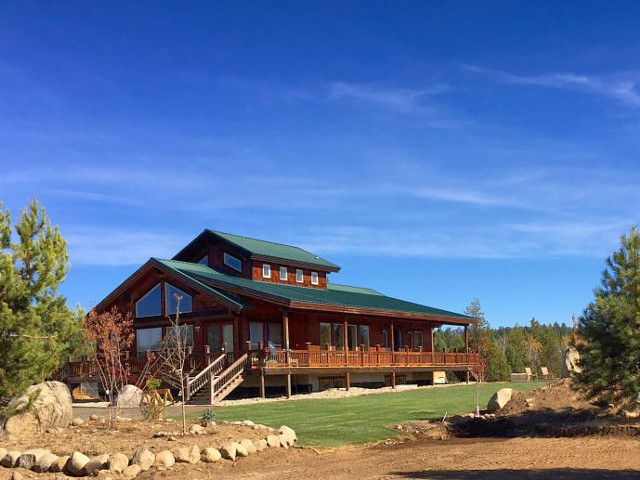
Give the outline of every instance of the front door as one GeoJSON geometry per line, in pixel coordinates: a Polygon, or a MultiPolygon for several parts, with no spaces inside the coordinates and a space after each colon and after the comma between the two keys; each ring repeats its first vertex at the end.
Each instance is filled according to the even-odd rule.
{"type": "Polygon", "coordinates": [[[233,323],[225,323],[221,324],[212,325],[208,327],[208,338],[212,355],[219,355],[223,349],[227,352],[234,352],[233,329],[233,323]]]}

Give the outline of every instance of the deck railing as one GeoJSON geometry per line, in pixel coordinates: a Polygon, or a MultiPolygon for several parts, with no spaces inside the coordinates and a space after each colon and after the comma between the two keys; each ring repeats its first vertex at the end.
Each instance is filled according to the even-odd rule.
{"type": "Polygon", "coordinates": [[[436,352],[412,351],[407,349],[400,351],[390,351],[385,349],[373,348],[368,350],[361,349],[354,351],[309,349],[305,350],[293,350],[287,351],[279,349],[274,352],[267,350],[254,350],[250,352],[249,364],[252,368],[313,367],[374,367],[397,366],[453,367],[458,366],[464,367],[476,365],[478,361],[478,353],[436,352]]]}

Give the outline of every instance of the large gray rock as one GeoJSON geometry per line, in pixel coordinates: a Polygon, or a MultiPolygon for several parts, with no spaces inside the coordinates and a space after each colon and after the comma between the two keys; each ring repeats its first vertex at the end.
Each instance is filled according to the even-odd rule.
{"type": "Polygon", "coordinates": [[[19,459],[22,453],[19,451],[12,450],[14,451],[8,451],[2,459],[1,464],[5,467],[9,468],[16,467],[19,459]]]}
{"type": "Polygon", "coordinates": [[[487,408],[488,412],[495,412],[501,410],[511,399],[513,391],[511,388],[504,388],[497,391],[491,398],[488,403],[487,408]]]}
{"type": "Polygon", "coordinates": [[[134,385],[128,384],[123,387],[120,393],[117,398],[117,408],[135,408],[139,407],[141,402],[142,398],[143,391],[139,388],[134,385]]]}
{"type": "Polygon", "coordinates": [[[146,449],[141,449],[136,451],[130,461],[131,465],[139,465],[142,471],[148,470],[154,463],[155,459],[155,455],[150,450],[146,449]]]}
{"type": "Polygon", "coordinates": [[[562,362],[562,378],[569,378],[572,373],[581,373],[581,369],[579,365],[579,361],[580,357],[579,352],[573,347],[569,347],[563,351],[562,362]]]}
{"type": "Polygon", "coordinates": [[[84,476],[83,472],[84,468],[90,460],[87,456],[81,453],[76,451],[72,455],[67,463],[65,467],[65,471],[68,475],[77,477],[84,476]]]}
{"type": "Polygon", "coordinates": [[[42,433],[49,428],[62,427],[67,427],[73,419],[72,400],[68,387],[63,383],[55,381],[49,381],[29,387],[24,394],[11,400],[7,407],[21,412],[5,420],[2,426],[2,431],[9,435],[42,433]],[[31,397],[35,397],[31,407],[27,408],[31,397]]]}
{"type": "Polygon", "coordinates": [[[35,448],[24,451],[20,456],[17,463],[18,467],[27,469],[31,469],[36,463],[44,454],[49,452],[47,450],[40,448],[35,448]]]}
{"type": "Polygon", "coordinates": [[[71,457],[69,456],[62,456],[52,463],[49,468],[49,472],[57,473],[62,472],[65,470],[66,465],[69,461],[71,457]]]}
{"type": "Polygon", "coordinates": [[[32,468],[33,472],[41,473],[48,472],[52,465],[59,460],[58,456],[50,452],[46,452],[45,454],[40,457],[32,468]]]}

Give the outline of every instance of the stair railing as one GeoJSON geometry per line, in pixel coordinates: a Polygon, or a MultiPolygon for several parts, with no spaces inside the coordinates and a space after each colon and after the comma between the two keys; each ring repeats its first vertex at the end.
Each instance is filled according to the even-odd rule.
{"type": "Polygon", "coordinates": [[[239,376],[241,375],[245,368],[246,361],[248,357],[248,353],[244,353],[232,364],[223,371],[219,376],[215,377],[211,383],[211,401],[213,402],[217,393],[222,390],[232,382],[239,376]]]}
{"type": "Polygon", "coordinates": [[[210,381],[211,377],[221,372],[225,367],[227,355],[223,353],[204,369],[194,377],[188,379],[185,390],[186,390],[185,401],[187,401],[205,385],[210,381]]]}

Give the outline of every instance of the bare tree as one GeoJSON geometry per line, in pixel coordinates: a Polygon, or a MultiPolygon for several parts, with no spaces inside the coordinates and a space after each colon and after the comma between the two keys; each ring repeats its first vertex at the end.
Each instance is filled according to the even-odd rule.
{"type": "Polygon", "coordinates": [[[158,363],[160,375],[165,382],[179,388],[182,401],[182,417],[183,433],[186,433],[186,413],[185,404],[187,400],[186,393],[188,377],[192,372],[187,361],[189,354],[189,334],[188,325],[180,323],[180,302],[183,297],[177,294],[173,294],[176,301],[176,311],[174,317],[167,315],[170,324],[166,331],[161,350],[159,353],[158,363]]]}

